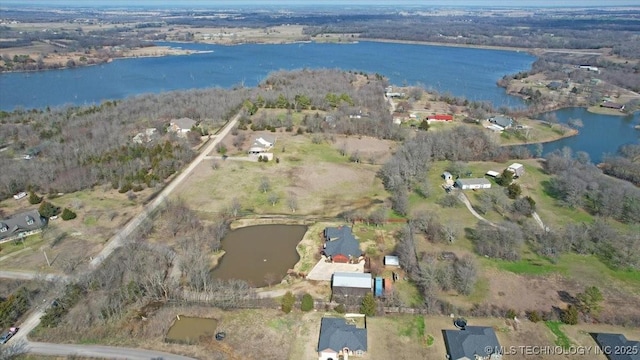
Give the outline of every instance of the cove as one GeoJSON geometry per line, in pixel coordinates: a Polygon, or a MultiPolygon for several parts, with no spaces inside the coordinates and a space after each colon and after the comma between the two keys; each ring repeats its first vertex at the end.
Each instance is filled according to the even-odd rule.
{"type": "Polygon", "coordinates": [[[222,249],[226,252],[212,272],[212,276],[217,279],[227,280],[234,279],[245,280],[255,287],[262,287],[280,283],[286,274],[300,259],[296,246],[302,239],[307,230],[305,225],[256,225],[236,229],[228,233],[222,241],[222,249]]]}

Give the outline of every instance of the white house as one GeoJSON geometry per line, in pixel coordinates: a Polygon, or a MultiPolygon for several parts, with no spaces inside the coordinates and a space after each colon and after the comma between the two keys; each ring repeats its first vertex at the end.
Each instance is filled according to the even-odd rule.
{"type": "Polygon", "coordinates": [[[485,178],[474,178],[464,179],[460,178],[455,181],[455,186],[463,190],[487,189],[491,188],[491,182],[485,178]]]}

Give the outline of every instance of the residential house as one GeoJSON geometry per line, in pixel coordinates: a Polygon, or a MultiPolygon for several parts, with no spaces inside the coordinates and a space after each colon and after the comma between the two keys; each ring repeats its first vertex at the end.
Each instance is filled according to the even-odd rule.
{"type": "Polygon", "coordinates": [[[601,105],[599,106],[606,108],[613,109],[617,110],[622,111],[625,109],[625,105],[623,104],[619,104],[614,102],[608,101],[603,101],[601,105]]]}
{"type": "Polygon", "coordinates": [[[328,227],[324,229],[325,244],[324,242],[322,253],[329,258],[332,262],[343,263],[348,263],[359,258],[363,254],[358,241],[353,235],[350,227],[346,226],[342,226],[338,227],[328,227]]]}
{"type": "Polygon", "coordinates": [[[551,90],[558,90],[564,87],[564,85],[562,82],[558,81],[553,81],[548,84],[547,85],[546,87],[551,90]]]}
{"type": "Polygon", "coordinates": [[[400,265],[399,258],[398,256],[386,255],[383,261],[385,266],[394,267],[399,267],[400,265]]]}
{"type": "Polygon", "coordinates": [[[579,67],[580,69],[584,69],[590,71],[592,71],[598,73],[600,72],[599,68],[595,66],[587,65],[580,65],[579,67]]]}
{"type": "Polygon", "coordinates": [[[491,182],[485,178],[466,178],[464,179],[460,178],[455,181],[455,186],[463,190],[487,189],[491,188],[491,182]]]}
{"type": "Polygon", "coordinates": [[[524,174],[525,170],[523,165],[519,163],[513,163],[507,167],[507,170],[513,173],[514,177],[516,177],[516,178],[521,176],[524,174]]]}
{"type": "Polygon", "coordinates": [[[490,327],[472,326],[467,326],[460,330],[442,330],[443,335],[447,352],[447,358],[451,360],[497,360],[502,359],[500,346],[494,330],[490,327]]]}
{"type": "Polygon", "coordinates": [[[506,129],[512,127],[514,122],[512,118],[503,115],[499,115],[489,119],[489,123],[490,122],[502,128],[502,129],[506,129]]]}
{"type": "Polygon", "coordinates": [[[276,139],[265,135],[263,135],[255,139],[248,152],[249,156],[257,157],[260,156],[266,157],[265,156],[271,160],[273,156],[273,154],[269,152],[275,144],[276,139]]]}
{"type": "Polygon", "coordinates": [[[176,133],[180,136],[186,136],[187,133],[190,132],[193,127],[197,124],[196,121],[185,117],[186,118],[175,119],[171,121],[168,130],[176,133]]]}
{"type": "Polygon", "coordinates": [[[332,301],[343,303],[347,305],[355,305],[360,304],[364,296],[372,291],[373,280],[370,273],[340,272],[335,272],[332,277],[332,301]]]}
{"type": "Polygon", "coordinates": [[[640,360],[640,341],[636,341],[628,340],[623,334],[603,333],[591,333],[592,338],[594,339],[602,351],[602,353],[606,355],[609,360],[640,360]]]}
{"type": "Polygon", "coordinates": [[[355,325],[347,324],[346,319],[325,317],[321,319],[321,324],[320,333],[317,351],[319,360],[329,360],[348,359],[349,356],[363,356],[367,350],[367,332],[366,328],[359,328],[355,325]]]}
{"type": "Polygon", "coordinates": [[[39,232],[47,224],[47,220],[43,217],[40,214],[37,210],[31,210],[19,213],[7,218],[0,220],[0,242],[6,241],[21,237],[27,236],[39,232]]]}

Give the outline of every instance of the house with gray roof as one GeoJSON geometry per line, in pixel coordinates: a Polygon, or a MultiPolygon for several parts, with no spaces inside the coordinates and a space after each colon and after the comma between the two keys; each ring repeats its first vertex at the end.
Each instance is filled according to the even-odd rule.
{"type": "Polygon", "coordinates": [[[329,258],[332,262],[347,263],[354,259],[358,258],[363,254],[358,241],[353,234],[351,228],[347,226],[341,226],[337,227],[326,227],[323,233],[325,240],[323,247],[322,253],[329,258]]]}
{"type": "Polygon", "coordinates": [[[367,332],[366,328],[359,328],[355,325],[347,324],[346,320],[341,318],[330,318],[326,317],[321,319],[321,324],[320,333],[317,351],[319,360],[337,360],[341,357],[347,358],[350,356],[363,356],[367,350],[367,332]]]}
{"type": "Polygon", "coordinates": [[[474,326],[467,326],[463,329],[459,330],[442,330],[448,357],[451,360],[497,360],[502,359],[500,345],[496,336],[494,329],[490,327],[474,326]]]}
{"type": "Polygon", "coordinates": [[[623,334],[605,333],[591,333],[592,338],[594,339],[602,351],[603,354],[606,355],[609,360],[640,360],[640,341],[628,340],[623,334]]]}
{"type": "Polygon", "coordinates": [[[46,219],[40,215],[40,213],[36,210],[31,210],[19,213],[7,218],[0,220],[0,242],[3,242],[30,235],[39,232],[47,223],[46,219]]]}
{"type": "Polygon", "coordinates": [[[504,129],[509,128],[514,125],[513,124],[513,118],[502,115],[498,115],[493,117],[489,119],[489,123],[490,122],[504,129]]]}
{"type": "Polygon", "coordinates": [[[186,136],[187,133],[191,131],[191,129],[198,123],[194,120],[187,117],[183,118],[171,120],[169,127],[169,131],[177,133],[180,136],[186,136]]]}
{"type": "Polygon", "coordinates": [[[335,272],[332,277],[332,301],[343,303],[347,305],[352,305],[359,304],[364,296],[372,291],[373,279],[371,273],[341,272],[335,272]]]}

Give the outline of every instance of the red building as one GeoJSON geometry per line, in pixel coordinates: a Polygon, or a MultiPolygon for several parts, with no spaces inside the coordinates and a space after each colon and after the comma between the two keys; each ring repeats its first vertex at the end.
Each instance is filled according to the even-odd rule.
{"type": "Polygon", "coordinates": [[[453,119],[453,115],[442,114],[438,114],[436,115],[431,115],[427,117],[428,120],[445,121],[452,121],[453,119]]]}

